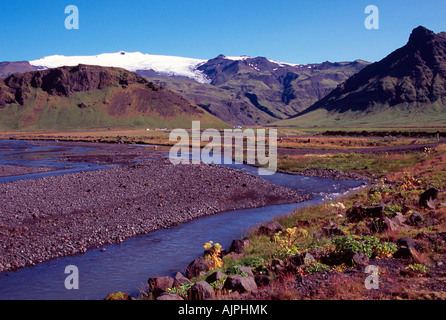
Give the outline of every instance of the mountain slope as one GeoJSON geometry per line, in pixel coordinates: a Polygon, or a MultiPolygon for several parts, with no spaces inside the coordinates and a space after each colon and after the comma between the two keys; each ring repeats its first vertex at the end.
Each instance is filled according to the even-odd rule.
{"type": "Polygon", "coordinates": [[[246,56],[238,57],[228,57],[221,55],[213,59],[206,60],[169,56],[143,54],[138,52],[130,53],[122,51],[115,53],[107,53],[94,56],[68,56],[54,55],[29,62],[32,68],[41,69],[52,68],[82,64],[124,68],[140,75],[158,84],[183,96],[219,118],[233,125],[261,125],[290,117],[305,109],[326,95],[340,83],[366,66],[367,62],[361,61],[334,63],[326,62],[321,64],[299,65],[279,62],[261,57],[254,58],[246,56]]]}
{"type": "Polygon", "coordinates": [[[370,126],[383,125],[387,126],[404,125],[446,125],[446,32],[437,34],[421,26],[413,30],[406,45],[389,54],[386,58],[365,68],[340,85],[328,95],[292,119],[277,122],[276,125],[293,125],[310,126],[314,125],[327,126],[365,125],[370,126]]]}
{"type": "Polygon", "coordinates": [[[80,130],[98,128],[154,128],[159,127],[180,128],[190,128],[192,120],[200,120],[203,127],[227,127],[227,124],[208,113],[179,95],[161,87],[139,76],[124,69],[95,66],[80,65],[73,67],[65,67],[35,71],[12,75],[0,81],[0,131],[19,130],[80,130]]]}
{"type": "Polygon", "coordinates": [[[303,110],[326,95],[340,83],[366,66],[367,62],[362,61],[334,63],[326,62],[321,64],[301,65],[294,65],[278,62],[261,57],[254,58],[248,57],[226,57],[221,55],[197,66],[198,70],[202,72],[211,83],[196,84],[187,79],[175,79],[148,75],[147,77],[163,86],[180,94],[227,122],[236,125],[240,124],[249,125],[265,124],[292,116],[303,110]]]}

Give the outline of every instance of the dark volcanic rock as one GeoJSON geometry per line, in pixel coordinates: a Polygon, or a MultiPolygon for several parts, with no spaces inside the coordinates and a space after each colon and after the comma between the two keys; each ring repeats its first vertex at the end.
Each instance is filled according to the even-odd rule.
{"type": "Polygon", "coordinates": [[[150,278],[148,281],[149,287],[149,291],[156,297],[158,297],[161,293],[165,292],[169,289],[172,288],[173,282],[174,284],[174,279],[170,277],[166,276],[164,277],[158,277],[150,278]]]}
{"type": "Polygon", "coordinates": [[[369,264],[369,260],[368,256],[364,253],[357,253],[353,255],[352,260],[352,261],[354,265],[362,267],[362,266],[366,266],[369,264]]]}
{"type": "Polygon", "coordinates": [[[347,210],[346,214],[349,221],[352,222],[357,222],[367,218],[380,218],[384,217],[384,213],[383,213],[386,206],[383,204],[380,205],[367,207],[363,207],[362,205],[358,206],[355,206],[347,210]]]}
{"type": "Polygon", "coordinates": [[[406,237],[404,237],[397,240],[397,244],[398,248],[396,252],[393,255],[394,258],[401,259],[410,259],[415,257],[415,251],[416,243],[413,239],[406,237]]]}
{"type": "Polygon", "coordinates": [[[173,287],[178,287],[185,284],[191,284],[191,281],[180,273],[181,272],[177,272],[177,273],[174,278],[173,287]]]}
{"type": "Polygon", "coordinates": [[[198,276],[202,273],[207,272],[212,266],[212,261],[202,258],[204,257],[199,257],[192,261],[188,266],[186,270],[186,276],[190,279],[198,276]]]}
{"type": "Polygon", "coordinates": [[[424,219],[422,215],[419,212],[415,211],[410,215],[409,219],[410,224],[415,225],[422,223],[424,219]]]}
{"type": "Polygon", "coordinates": [[[221,272],[217,271],[211,274],[206,278],[206,282],[211,283],[212,283],[221,279],[224,279],[226,276],[227,275],[221,272]]]}
{"type": "Polygon", "coordinates": [[[422,207],[429,207],[429,203],[437,198],[439,191],[438,189],[434,188],[430,188],[421,194],[419,198],[419,205],[422,207]]]}
{"type": "Polygon", "coordinates": [[[240,275],[232,275],[227,278],[223,287],[223,289],[231,290],[241,292],[239,293],[250,292],[257,290],[257,285],[253,277],[244,277],[240,275]]]}
{"type": "Polygon", "coordinates": [[[196,283],[189,289],[189,299],[192,300],[211,300],[215,298],[215,293],[211,286],[205,281],[200,281],[196,283]]]}
{"type": "Polygon", "coordinates": [[[248,240],[235,239],[231,244],[229,251],[229,253],[233,252],[239,254],[243,252],[250,244],[250,241],[248,240]]]}
{"type": "Polygon", "coordinates": [[[284,229],[278,222],[274,221],[270,221],[265,223],[258,228],[258,232],[261,234],[267,235],[271,235],[280,231],[284,231],[284,229]]]}

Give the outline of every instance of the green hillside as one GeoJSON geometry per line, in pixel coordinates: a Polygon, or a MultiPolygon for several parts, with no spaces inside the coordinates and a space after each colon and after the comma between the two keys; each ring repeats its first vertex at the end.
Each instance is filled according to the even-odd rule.
{"type": "Polygon", "coordinates": [[[14,75],[3,80],[0,84],[0,131],[64,131],[98,129],[110,128],[114,129],[169,128],[190,128],[192,121],[197,120],[201,122],[201,127],[222,128],[230,127],[226,123],[177,94],[162,88],[121,68],[84,67],[60,68],[14,75]]]}

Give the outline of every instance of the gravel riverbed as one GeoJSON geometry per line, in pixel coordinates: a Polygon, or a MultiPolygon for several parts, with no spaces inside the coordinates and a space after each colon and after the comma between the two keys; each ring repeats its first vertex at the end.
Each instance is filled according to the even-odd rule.
{"type": "MultiPolygon", "coordinates": [[[[166,157],[153,154],[150,160],[131,161],[121,161],[123,158],[133,160],[142,154],[138,151],[136,156],[122,157],[119,164],[108,169],[70,174],[31,180],[25,180],[0,184],[0,272],[12,270],[59,257],[83,253],[90,249],[99,248],[108,244],[119,243],[130,237],[169,227],[208,215],[230,210],[250,208],[305,201],[311,197],[271,183],[249,174],[230,168],[213,165],[173,165],[166,157]]],[[[110,164],[113,157],[118,155],[115,147],[109,147],[104,153],[96,156],[97,163],[106,158],[110,164]]],[[[90,156],[89,161],[94,160],[94,156],[90,156]]]]}

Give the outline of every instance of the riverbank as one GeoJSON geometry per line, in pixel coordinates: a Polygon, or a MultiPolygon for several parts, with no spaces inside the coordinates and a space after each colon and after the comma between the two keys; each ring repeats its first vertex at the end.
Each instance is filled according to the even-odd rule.
{"type": "Polygon", "coordinates": [[[315,206],[299,209],[291,215],[279,218],[251,231],[241,239],[235,239],[231,248],[220,248],[214,245],[205,245],[204,255],[189,265],[187,272],[195,269],[198,273],[178,285],[165,289],[165,293],[153,292],[154,284],[160,283],[160,279],[150,279],[153,288],[141,298],[158,299],[178,299],[193,300],[201,295],[210,299],[237,300],[365,300],[446,300],[445,280],[446,276],[446,167],[446,147],[441,145],[429,152],[429,156],[402,171],[396,171],[388,174],[380,181],[354,194],[315,206]],[[211,262],[198,264],[199,259],[211,262]]]}
{"type": "MultiPolygon", "coordinates": [[[[311,197],[276,185],[255,176],[232,169],[213,165],[172,165],[169,160],[149,147],[145,148],[129,145],[98,145],[103,151],[95,151],[82,156],[67,155],[63,161],[81,161],[116,165],[111,168],[32,180],[18,181],[0,184],[0,192],[2,199],[0,206],[0,272],[16,269],[64,256],[77,254],[112,243],[119,243],[130,237],[165,228],[205,216],[236,209],[261,207],[269,205],[300,202],[311,197]]],[[[83,146],[95,147],[95,145],[79,143],[83,146]]]]}

